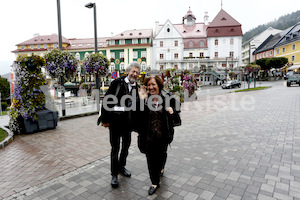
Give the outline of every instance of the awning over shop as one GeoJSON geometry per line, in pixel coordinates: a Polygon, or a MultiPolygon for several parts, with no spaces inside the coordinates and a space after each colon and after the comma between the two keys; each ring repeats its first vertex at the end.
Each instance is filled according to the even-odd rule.
{"type": "Polygon", "coordinates": [[[298,69],[300,68],[300,64],[298,65],[292,65],[291,67],[287,68],[287,70],[291,70],[298,69]]]}

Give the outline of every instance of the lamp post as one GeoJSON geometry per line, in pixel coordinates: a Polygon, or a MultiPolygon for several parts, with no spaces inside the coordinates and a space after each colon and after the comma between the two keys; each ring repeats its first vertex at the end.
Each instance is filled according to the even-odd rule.
{"type": "MultiPolygon", "coordinates": [[[[62,50],[62,41],[61,24],[61,19],[60,4],[60,0],[57,0],[57,7],[58,23],[58,37],[59,45],[59,49],[62,50]]],[[[61,87],[61,96],[62,112],[62,116],[65,116],[66,115],[65,106],[65,102],[64,85],[64,81],[63,77],[60,77],[61,87]]]]}
{"type": "MultiPolygon", "coordinates": [[[[96,17],[97,19],[96,14],[96,3],[91,3],[91,2],[89,3],[84,6],[90,9],[93,8],[94,12],[94,47],[95,55],[98,51],[98,49],[97,44],[98,46],[97,37],[97,22],[96,17]]],[[[96,87],[97,91],[99,91],[100,94],[99,87],[100,89],[99,82],[99,76],[100,75],[96,74],[96,87]]],[[[100,106],[98,102],[97,104],[97,109],[98,111],[100,110],[100,106]]],[[[99,99],[99,95],[97,95],[98,100],[99,99]]]]}

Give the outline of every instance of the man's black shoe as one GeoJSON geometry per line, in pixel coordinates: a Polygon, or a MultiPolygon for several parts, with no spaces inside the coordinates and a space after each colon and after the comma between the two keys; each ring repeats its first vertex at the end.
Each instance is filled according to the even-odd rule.
{"type": "Polygon", "coordinates": [[[160,186],[158,184],[155,188],[153,185],[149,188],[148,193],[150,195],[151,195],[155,193],[156,191],[160,186]]]}
{"type": "Polygon", "coordinates": [[[117,188],[118,186],[118,176],[117,175],[113,175],[112,177],[111,184],[113,188],[117,188]]]}
{"type": "Polygon", "coordinates": [[[120,173],[125,176],[128,177],[132,176],[131,175],[130,171],[129,171],[125,168],[122,170],[120,170],[120,173]]]}

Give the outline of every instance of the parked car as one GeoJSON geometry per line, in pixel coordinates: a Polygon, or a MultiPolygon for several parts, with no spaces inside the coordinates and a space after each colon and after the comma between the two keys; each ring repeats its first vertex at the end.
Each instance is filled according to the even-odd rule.
{"type": "Polygon", "coordinates": [[[284,76],[284,80],[286,80],[290,77],[289,76],[296,74],[295,73],[294,71],[291,71],[287,72],[284,76]]]}
{"type": "Polygon", "coordinates": [[[294,84],[299,84],[300,87],[300,74],[293,74],[292,76],[291,74],[287,80],[287,87],[289,87],[294,84]]]}
{"type": "Polygon", "coordinates": [[[230,80],[232,81],[227,81],[226,83],[222,84],[222,88],[225,89],[230,89],[235,87],[239,87],[240,88],[241,87],[241,83],[239,81],[235,80],[230,80]]]}

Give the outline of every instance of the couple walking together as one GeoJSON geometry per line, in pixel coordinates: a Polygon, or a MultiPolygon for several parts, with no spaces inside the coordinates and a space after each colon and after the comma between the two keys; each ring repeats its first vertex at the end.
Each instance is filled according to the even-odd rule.
{"type": "Polygon", "coordinates": [[[115,189],[119,185],[118,177],[119,173],[127,177],[131,177],[131,173],[125,168],[126,164],[126,160],[131,141],[131,133],[133,130],[138,132],[138,146],[141,152],[146,154],[148,169],[152,184],[147,193],[151,196],[159,187],[160,177],[164,172],[164,168],[167,158],[167,146],[172,142],[174,133],[174,126],[181,124],[179,116],[180,108],[180,103],[172,96],[163,90],[163,82],[161,78],[157,76],[149,77],[145,78],[143,86],[137,85],[137,79],[140,73],[140,65],[137,61],[129,64],[126,77],[121,77],[113,81],[105,95],[101,111],[101,116],[102,126],[109,128],[111,149],[111,173],[112,177],[111,184],[115,189]]]}

